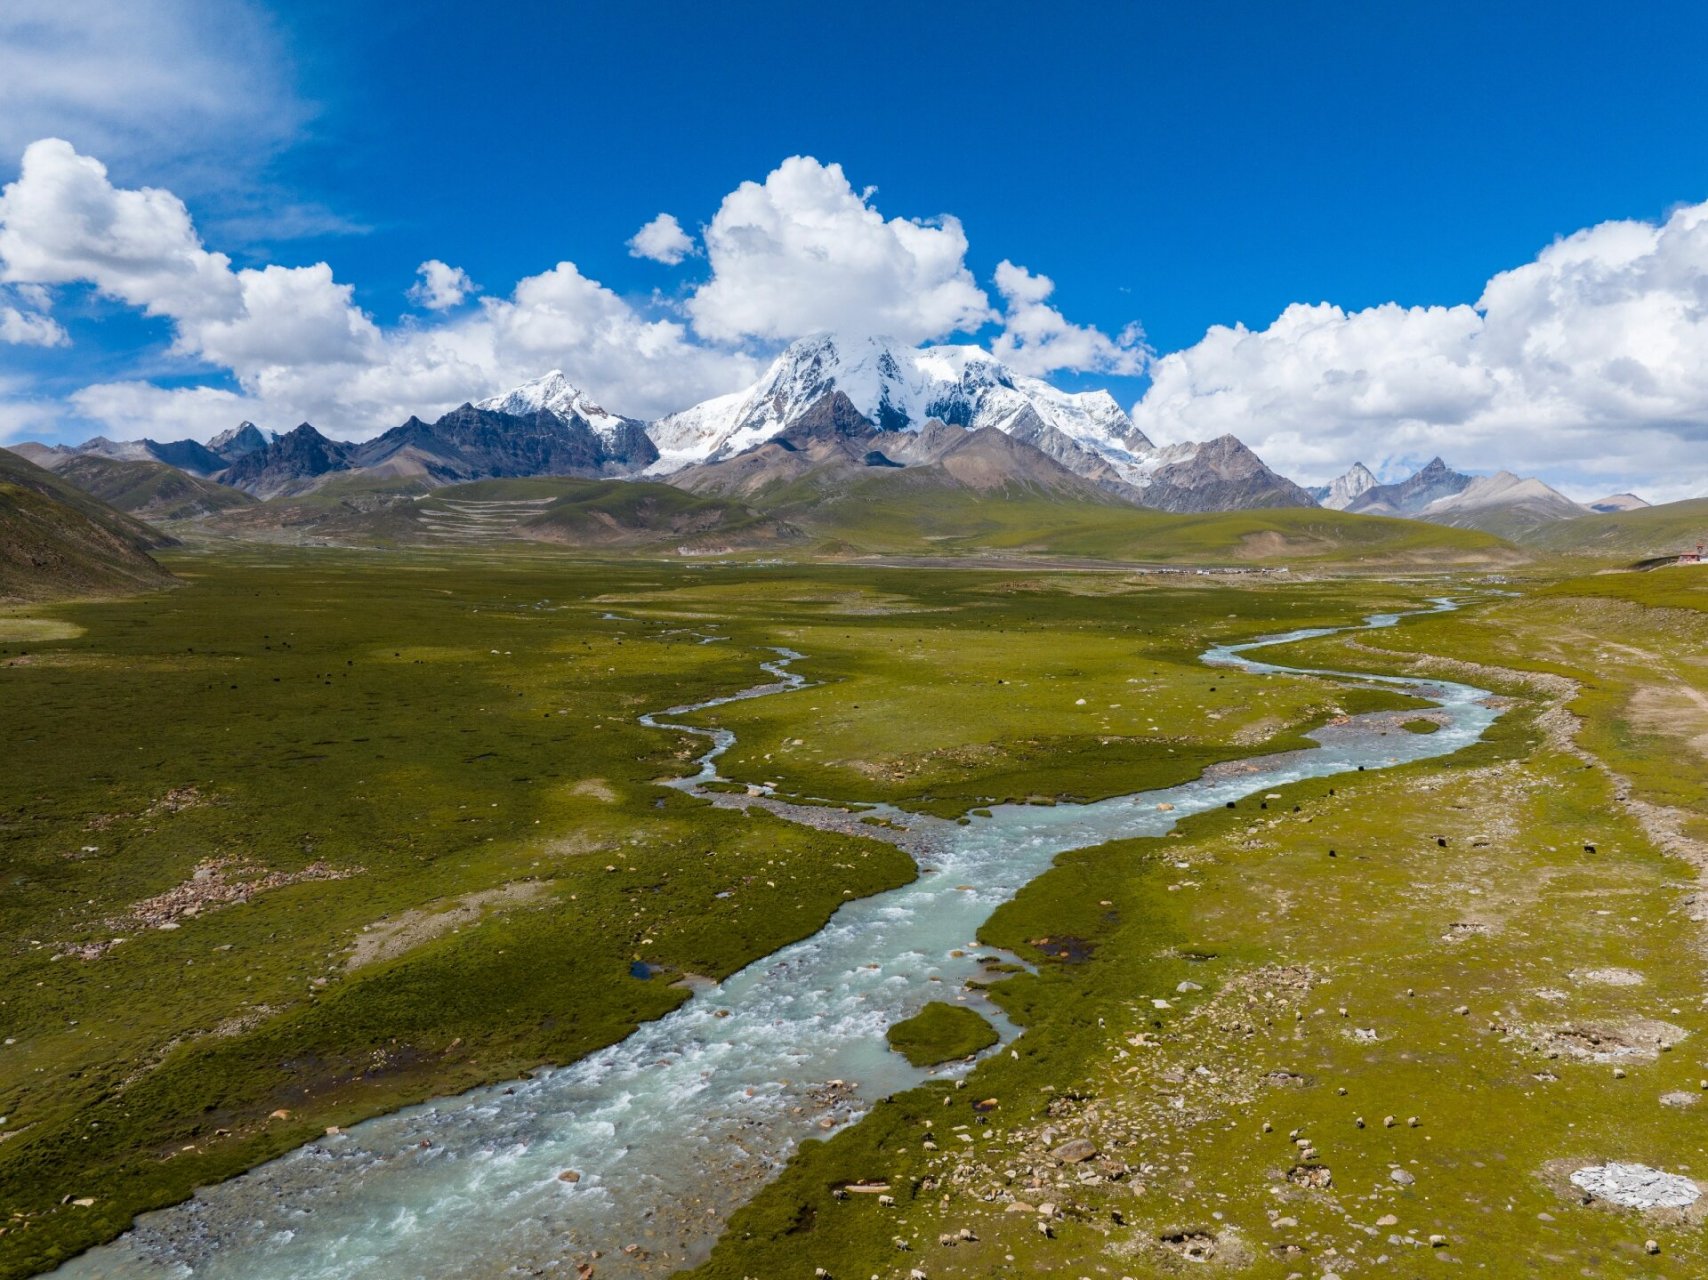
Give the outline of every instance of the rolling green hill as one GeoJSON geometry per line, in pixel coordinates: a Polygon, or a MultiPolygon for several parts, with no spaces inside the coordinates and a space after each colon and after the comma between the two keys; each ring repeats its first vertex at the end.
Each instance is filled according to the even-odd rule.
{"type": "Polygon", "coordinates": [[[1040,555],[1135,562],[1288,564],[1297,562],[1432,566],[1516,564],[1524,558],[1518,550],[1491,534],[1397,519],[1298,507],[1182,516],[1115,503],[1058,501],[1039,494],[977,492],[916,483],[908,471],[877,475],[813,507],[771,509],[833,548],[852,553],[963,555],[976,554],[1040,555]]]}
{"type": "Polygon", "coordinates": [[[1568,556],[1629,561],[1671,555],[1694,547],[1698,541],[1708,540],[1708,498],[1699,498],[1611,514],[1587,516],[1538,529],[1522,537],[1524,544],[1542,551],[1568,556]]]}
{"type": "Polygon", "coordinates": [[[148,554],[148,550],[174,543],[172,539],[91,497],[47,471],[6,450],[0,448],[0,600],[32,600],[121,593],[165,585],[172,579],[148,554]]]}
{"type": "MultiPolygon", "coordinates": [[[[521,522],[520,531],[528,538],[579,545],[641,545],[665,542],[708,550],[772,545],[798,537],[791,528],[730,499],[701,497],[664,484],[618,480],[567,482],[574,485],[521,522]]],[[[436,497],[448,499],[478,485],[443,491],[436,497]]]]}
{"type": "Polygon", "coordinates": [[[307,495],[281,498],[217,516],[209,523],[220,531],[242,537],[301,542],[343,542],[387,546],[474,546],[521,542],[543,542],[590,548],[674,548],[682,546],[736,549],[772,545],[791,538],[791,531],[733,499],[700,497],[663,484],[638,481],[548,477],[490,479],[430,490],[412,480],[342,477],[307,495]]]}
{"type": "Polygon", "coordinates": [[[750,493],[700,493],[649,481],[544,477],[484,480],[425,492],[411,482],[336,480],[310,495],[275,500],[212,516],[208,526],[240,537],[389,546],[472,546],[540,542],[587,549],[701,553],[787,550],[826,556],[1051,557],[1136,563],[1285,565],[1295,563],[1425,567],[1499,567],[1522,563],[1524,553],[1492,534],[1406,520],[1304,508],[1281,508],[1209,514],[1172,514],[1134,506],[1096,490],[1080,493],[1014,482],[971,485],[935,465],[900,468],[819,468],[750,493]]]}
{"type": "Polygon", "coordinates": [[[90,454],[73,457],[59,466],[53,474],[120,510],[153,521],[173,521],[194,519],[220,511],[254,505],[255,499],[239,490],[188,474],[160,462],[117,460],[90,454]]]}

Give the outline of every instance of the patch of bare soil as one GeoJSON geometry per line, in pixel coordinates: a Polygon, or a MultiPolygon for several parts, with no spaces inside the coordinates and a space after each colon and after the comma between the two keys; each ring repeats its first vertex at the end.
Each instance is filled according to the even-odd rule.
{"type": "Polygon", "coordinates": [[[347,971],[395,958],[414,948],[478,921],[487,910],[524,903],[539,898],[553,886],[551,881],[525,880],[511,882],[493,889],[466,894],[446,902],[408,910],[366,926],[354,941],[345,965],[347,971]]]}
{"type": "Polygon", "coordinates": [[[588,778],[577,783],[569,789],[573,795],[590,797],[605,803],[616,803],[619,797],[603,778],[588,778]]]}
{"type": "Polygon", "coordinates": [[[1632,969],[1613,967],[1569,971],[1567,975],[1574,983],[1610,986],[1633,986],[1642,985],[1646,980],[1643,974],[1632,969]]]}
{"type": "Polygon", "coordinates": [[[1628,704],[1632,727],[1642,731],[1675,740],[1702,759],[1708,760],[1708,695],[1686,684],[1678,683],[1666,685],[1645,685],[1638,688],[1628,704]]]}
{"type": "Polygon", "coordinates": [[[1524,1033],[1537,1050],[1547,1055],[1581,1062],[1610,1063],[1650,1061],[1682,1041],[1689,1034],[1684,1028],[1659,1020],[1638,1018],[1619,1023],[1576,1023],[1563,1027],[1536,1029],[1524,1033]]]}
{"type": "MultiPolygon", "coordinates": [[[[180,928],[183,921],[225,906],[245,903],[260,893],[308,881],[341,880],[360,873],[362,868],[337,868],[318,860],[294,872],[269,871],[235,857],[205,860],[197,865],[190,878],[170,890],[133,904],[125,915],[105,920],[104,927],[116,931],[147,929],[172,930],[180,928]]],[[[98,959],[123,939],[121,935],[100,942],[63,946],[59,953],[89,960],[98,959]]]]}
{"type": "Polygon", "coordinates": [[[158,799],[152,802],[140,813],[122,813],[100,814],[88,820],[87,829],[97,831],[106,830],[117,822],[168,816],[187,810],[201,807],[212,802],[212,798],[206,795],[192,784],[170,790],[158,799]]]}
{"type": "Polygon", "coordinates": [[[1246,560],[1278,558],[1289,556],[1308,556],[1326,554],[1336,549],[1335,544],[1323,539],[1291,537],[1274,530],[1245,535],[1233,552],[1235,558],[1246,560]]]}

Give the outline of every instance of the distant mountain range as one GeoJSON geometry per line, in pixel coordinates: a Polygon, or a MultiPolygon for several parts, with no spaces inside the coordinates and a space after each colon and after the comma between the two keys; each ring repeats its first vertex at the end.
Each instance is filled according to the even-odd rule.
{"type": "Polygon", "coordinates": [[[430,423],[414,417],[366,442],[339,441],[306,422],[279,436],[245,422],[206,443],[96,440],[77,446],[18,445],[16,452],[79,483],[149,489],[150,515],[170,520],[221,508],[207,491],[160,496],[136,473],[125,482],[84,459],[165,467],[262,500],[301,499],[336,481],[341,493],[360,485],[400,497],[480,480],[542,476],[660,480],[696,493],[738,493],[782,485],[818,469],[936,467],[939,477],[1002,476],[1001,485],[1076,491],[1082,500],[1110,501],[1181,513],[1300,507],[1412,518],[1512,535],[1551,521],[1645,505],[1628,493],[1581,505],[1536,480],[1511,476],[1471,477],[1435,459],[1405,480],[1383,485],[1361,462],[1329,484],[1308,490],[1272,470],[1236,436],[1157,447],[1105,391],[1070,393],[1016,372],[976,346],[905,347],[881,339],[820,336],[789,346],[752,386],[649,422],[609,412],[557,371],[498,396],[465,405],[430,423]]]}

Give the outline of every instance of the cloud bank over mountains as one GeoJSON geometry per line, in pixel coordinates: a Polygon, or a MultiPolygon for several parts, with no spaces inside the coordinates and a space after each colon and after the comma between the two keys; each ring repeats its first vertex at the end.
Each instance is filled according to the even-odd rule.
{"type": "Polygon", "coordinates": [[[1597,478],[1650,477],[1659,491],[1699,492],[1708,471],[1708,203],[1679,207],[1661,222],[1609,221],[1559,239],[1530,262],[1492,277],[1474,305],[1408,308],[1392,303],[1350,313],[1330,304],[1292,304],[1265,330],[1215,326],[1196,344],[1155,361],[1150,388],[1134,411],[1135,422],[1148,434],[1169,441],[1235,431],[1274,464],[1310,475],[1328,474],[1362,452],[1417,459],[1444,452],[1460,463],[1575,476],[1593,489],[1597,478]]]}
{"type": "MultiPolygon", "coordinates": [[[[51,289],[79,285],[171,324],[171,355],[189,370],[228,375],[237,386],[163,387],[141,380],[95,383],[69,396],[71,410],[113,436],[212,434],[242,417],[283,425],[310,419],[342,434],[371,435],[414,413],[439,412],[563,366],[605,403],[637,416],[657,416],[750,382],[778,344],[811,333],[889,334],[915,343],[997,322],[1025,371],[1131,369],[1143,355],[1044,306],[1051,282],[1004,262],[997,281],[1011,307],[997,311],[966,265],[967,239],[955,218],[885,218],[836,165],[793,156],[760,182],[746,182],[726,197],[702,234],[709,275],[679,301],[625,299],[566,261],[517,282],[507,296],[481,296],[464,270],[436,258],[422,263],[408,298],[426,314],[385,328],[361,309],[328,264],[235,268],[229,256],[206,247],[185,203],[169,190],[115,185],[104,164],[60,139],[44,139],[26,148],[19,177],[0,193],[0,281],[11,287],[0,317],[4,342],[46,345],[68,340],[49,310],[51,289]]],[[[633,252],[667,264],[685,263],[694,243],[673,216],[661,213],[630,242],[633,252]]],[[[42,403],[9,416],[37,429],[60,407],[42,403]]]]}
{"type": "Polygon", "coordinates": [[[1195,345],[1157,358],[1136,322],[1116,336],[1070,320],[1052,304],[1052,279],[1003,258],[986,288],[968,266],[969,238],[956,216],[890,217],[835,164],[797,155],[728,193],[695,236],[664,211],[627,242],[631,253],[681,273],[674,292],[629,298],[588,277],[568,259],[518,281],[507,293],[483,292],[462,268],[436,258],[422,263],[408,298],[417,310],[394,325],[376,322],[329,264],[240,266],[205,242],[185,202],[167,188],[116,184],[102,161],[51,137],[27,146],[18,178],[0,192],[0,349],[65,348],[77,335],[54,311],[61,291],[85,289],[168,324],[170,375],[96,381],[59,400],[32,394],[26,378],[0,381],[0,438],[52,431],[65,420],[118,437],[209,435],[245,417],[281,427],[306,419],[344,436],[369,436],[415,413],[434,414],[561,366],[611,409],[641,417],[659,416],[751,382],[779,345],[808,334],[885,335],[909,344],[971,334],[1019,374],[1151,375],[1132,417],[1143,432],[1163,443],[1235,433],[1278,468],[1311,479],[1331,477],[1359,458],[1385,471],[1439,453],[1472,468],[1516,467],[1586,490],[1644,485],[1661,497],[1696,493],[1708,478],[1708,203],[1680,207],[1660,222],[1613,221],[1572,233],[1489,281],[1477,301],[1445,307],[1290,305],[1267,328],[1213,326],[1195,345]]]}

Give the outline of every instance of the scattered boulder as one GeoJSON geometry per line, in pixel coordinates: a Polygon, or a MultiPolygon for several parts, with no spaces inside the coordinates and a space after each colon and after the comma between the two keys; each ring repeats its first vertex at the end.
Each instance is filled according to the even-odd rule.
{"type": "Polygon", "coordinates": [[[1068,1164],[1080,1163],[1097,1155],[1097,1147],[1091,1140],[1084,1138],[1077,1138],[1062,1144],[1050,1152],[1051,1158],[1061,1163],[1068,1164]]]}

